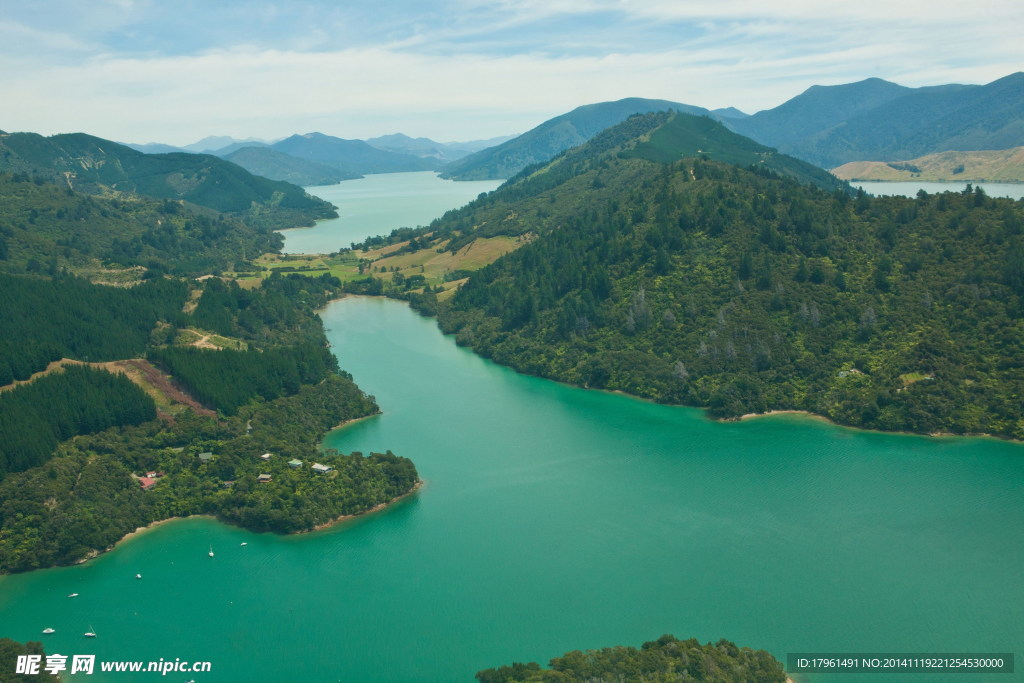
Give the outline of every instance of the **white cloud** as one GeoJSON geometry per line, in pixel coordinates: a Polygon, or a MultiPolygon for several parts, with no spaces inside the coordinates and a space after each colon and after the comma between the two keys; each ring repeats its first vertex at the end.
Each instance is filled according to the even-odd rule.
{"type": "MultiPolygon", "coordinates": [[[[314,130],[346,137],[365,137],[398,131],[441,139],[471,139],[522,131],[581,104],[632,96],[669,99],[712,108],[732,105],[750,112],[776,105],[815,84],[838,84],[876,76],[911,86],[956,82],[983,83],[1021,69],[1018,3],[999,0],[983,3],[930,2],[865,0],[856,4],[830,5],[818,2],[763,3],[746,0],[687,1],[531,0],[496,4],[479,0],[458,0],[451,19],[439,21],[412,16],[403,38],[378,46],[339,48],[326,29],[299,48],[288,35],[277,50],[241,46],[182,56],[128,55],[10,21],[0,26],[0,87],[5,99],[0,128],[52,133],[81,130],[120,140],[188,143],[211,133],[269,138],[314,130]],[[553,51],[502,54],[477,42],[493,31],[529,30],[531,25],[552,31],[553,51]],[[614,53],[569,50],[565,46],[592,45],[609,30],[608,16],[599,13],[619,13],[623,38],[614,53]],[[582,21],[542,23],[552,17],[577,17],[582,21]],[[678,27],[679,40],[666,41],[678,27]]],[[[147,3],[133,3],[136,20],[147,3]]]]}

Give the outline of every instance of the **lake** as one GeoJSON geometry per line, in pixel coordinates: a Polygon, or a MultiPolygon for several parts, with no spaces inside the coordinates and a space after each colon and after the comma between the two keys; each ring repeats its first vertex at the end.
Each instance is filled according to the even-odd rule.
{"type": "Polygon", "coordinates": [[[332,253],[372,236],[389,234],[393,228],[422,226],[443,215],[447,210],[464,205],[481,193],[493,190],[501,184],[502,180],[457,182],[442,179],[431,171],[369,175],[361,179],[345,181],[335,185],[310,187],[304,188],[310,193],[334,204],[338,208],[339,218],[318,221],[315,227],[280,231],[285,238],[284,253],[332,253]]]}
{"type": "MultiPolygon", "coordinates": [[[[518,661],[546,661],[569,650],[640,644],[666,633],[767,649],[784,662],[788,652],[1021,652],[1024,624],[1024,445],[985,438],[936,438],[857,431],[796,414],[720,423],[696,409],[662,406],[616,394],[587,391],[517,373],[473,355],[399,301],[351,297],[328,306],[321,314],[338,361],[380,403],[384,413],[329,434],[324,444],[347,452],[390,449],[415,461],[426,484],[419,493],[385,511],[311,534],[286,537],[248,532],[207,519],[176,520],[148,531],[83,565],[0,577],[0,636],[44,641],[50,653],[97,655],[102,660],[211,661],[210,674],[169,674],[167,681],[472,681],[476,670],[518,661]]],[[[397,174],[365,184],[368,194],[399,194],[428,174],[397,174]]],[[[975,676],[913,677],[916,682],[1022,680],[1022,675],[975,676]]],[[[71,680],[95,681],[157,680],[152,674],[100,673],[71,680]]],[[[812,683],[886,680],[882,675],[798,678],[812,683]]]]}
{"type": "MultiPolygon", "coordinates": [[[[896,182],[874,181],[868,182],[859,181],[849,183],[854,187],[863,188],[865,192],[876,195],[891,195],[913,197],[922,189],[931,194],[946,192],[962,192],[965,188],[968,182],[896,182]]],[[[971,183],[974,187],[981,186],[990,197],[1009,197],[1017,200],[1024,198],[1024,183],[997,183],[982,182],[971,183]]]]}

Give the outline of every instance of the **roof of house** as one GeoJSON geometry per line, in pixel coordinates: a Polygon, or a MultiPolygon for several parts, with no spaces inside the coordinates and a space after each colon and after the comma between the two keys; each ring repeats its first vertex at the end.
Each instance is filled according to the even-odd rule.
{"type": "Polygon", "coordinates": [[[156,478],[144,477],[139,477],[138,480],[142,488],[146,490],[154,486],[157,482],[156,478]]]}

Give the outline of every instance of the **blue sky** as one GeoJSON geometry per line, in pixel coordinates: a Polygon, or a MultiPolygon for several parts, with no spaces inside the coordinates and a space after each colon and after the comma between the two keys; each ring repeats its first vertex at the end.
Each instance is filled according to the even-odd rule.
{"type": "Polygon", "coordinates": [[[815,84],[831,85],[879,77],[909,86],[988,82],[1024,68],[1024,4],[1018,0],[863,0],[851,4],[801,0],[776,3],[748,0],[445,0],[348,2],[317,0],[0,0],[0,130],[44,133],[82,131],[121,141],[187,144],[211,134],[272,139],[313,130],[352,139],[398,132],[444,141],[477,139],[520,132],[582,104],[634,96],[666,99],[711,108],[735,106],[749,113],[775,106],[815,84]]]}

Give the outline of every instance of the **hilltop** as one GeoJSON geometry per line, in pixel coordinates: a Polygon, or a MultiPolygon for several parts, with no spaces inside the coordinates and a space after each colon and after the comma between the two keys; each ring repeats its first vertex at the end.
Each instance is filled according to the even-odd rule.
{"type": "Polygon", "coordinates": [[[628,98],[623,100],[585,105],[542,123],[528,132],[494,147],[482,150],[445,166],[442,171],[442,177],[460,180],[502,179],[511,177],[529,165],[548,161],[560,152],[583,143],[609,127],[621,122],[633,114],[672,110],[700,115],[711,114],[706,109],[670,101],[635,98],[628,98]]]}

